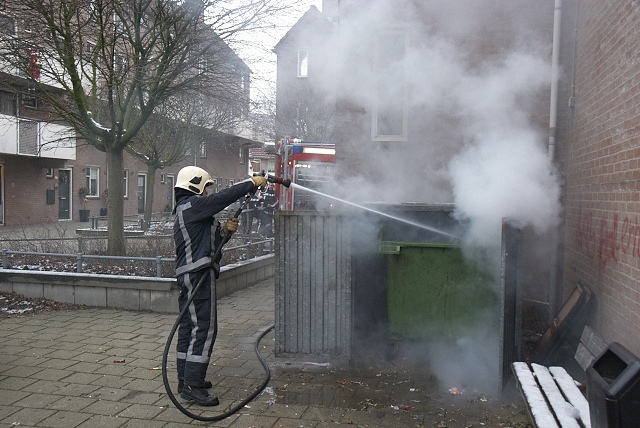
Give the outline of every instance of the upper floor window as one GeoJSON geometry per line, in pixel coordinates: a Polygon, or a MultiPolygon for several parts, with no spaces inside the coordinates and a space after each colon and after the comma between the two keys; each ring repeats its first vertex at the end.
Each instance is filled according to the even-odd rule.
{"type": "Polygon", "coordinates": [[[85,168],[86,180],[86,187],[89,191],[87,196],[97,197],[99,194],[99,167],[90,166],[85,168]]]}
{"type": "Polygon", "coordinates": [[[127,63],[126,59],[124,56],[116,54],[114,58],[114,69],[117,73],[121,73],[125,70],[127,63]]]}
{"type": "Polygon", "coordinates": [[[15,24],[15,20],[11,17],[4,15],[0,15],[0,34],[4,35],[13,36],[14,36],[16,31],[15,24]]]}
{"type": "Polygon", "coordinates": [[[128,197],[128,188],[129,176],[129,172],[126,168],[123,172],[123,197],[126,198],[128,197]]]}
{"type": "Polygon", "coordinates": [[[36,109],[38,106],[37,98],[36,97],[27,95],[23,95],[23,104],[24,106],[29,108],[36,109]]]}
{"type": "Polygon", "coordinates": [[[4,91],[0,91],[0,114],[12,115],[13,116],[17,115],[17,99],[16,94],[9,92],[4,91]]]}
{"type": "Polygon", "coordinates": [[[98,11],[96,1],[94,0],[89,0],[87,5],[87,9],[89,14],[90,19],[95,20],[97,19],[97,15],[98,11]]]}
{"type": "Polygon", "coordinates": [[[305,48],[298,51],[297,66],[297,77],[308,77],[308,52],[305,48]]]}
{"type": "Polygon", "coordinates": [[[27,33],[31,33],[34,32],[32,21],[29,19],[23,19],[22,22],[22,30],[27,33]]]}
{"type": "Polygon", "coordinates": [[[399,31],[391,31],[379,34],[374,44],[374,56],[376,75],[376,82],[374,88],[374,102],[372,114],[372,140],[377,141],[403,141],[407,139],[408,115],[405,99],[405,79],[403,75],[405,71],[404,62],[407,40],[406,33],[399,31]]]}

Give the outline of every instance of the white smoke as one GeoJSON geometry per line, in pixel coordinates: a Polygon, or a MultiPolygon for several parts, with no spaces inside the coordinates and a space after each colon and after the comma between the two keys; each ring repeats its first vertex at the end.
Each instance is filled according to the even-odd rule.
{"type": "MultiPolygon", "coordinates": [[[[502,219],[516,226],[528,226],[543,235],[560,223],[560,185],[554,165],[547,155],[545,122],[540,120],[551,79],[550,40],[540,43],[528,30],[525,17],[519,16],[509,29],[510,10],[506,3],[489,0],[436,0],[418,3],[415,9],[401,8],[393,1],[374,0],[350,14],[349,18],[340,22],[340,49],[326,54],[326,76],[348,76],[337,83],[331,78],[326,83],[351,105],[368,114],[374,101],[372,89],[376,75],[370,51],[361,47],[371,45],[372,29],[384,28],[397,16],[411,35],[408,52],[393,71],[405,81],[410,127],[422,131],[409,135],[408,141],[385,144],[368,141],[358,142],[364,152],[358,154],[360,170],[358,174],[343,173],[328,193],[356,202],[370,201],[435,203],[454,202],[456,217],[470,222],[463,241],[471,254],[481,254],[491,273],[499,272],[502,219]],[[478,40],[501,43],[500,49],[489,49],[478,40]]],[[[460,376],[476,376],[479,383],[496,380],[497,344],[496,324],[494,319],[477,327],[472,340],[434,345],[429,352],[432,367],[445,385],[463,381],[460,376]],[[482,342],[493,344],[482,349],[482,342]]],[[[356,118],[340,118],[346,123],[358,123],[356,118]]]]}
{"type": "Polygon", "coordinates": [[[339,23],[339,50],[326,51],[321,75],[327,77],[326,84],[350,105],[368,111],[374,103],[376,68],[369,49],[361,49],[371,44],[372,29],[388,28],[388,23],[396,18],[403,22],[410,37],[406,54],[398,64],[387,65],[392,71],[390,78],[404,79],[410,129],[417,129],[407,141],[395,143],[359,143],[363,150],[356,155],[362,161],[358,166],[348,165],[330,191],[336,196],[355,201],[437,203],[454,202],[457,217],[470,221],[470,233],[464,241],[472,245],[499,249],[502,219],[518,226],[531,226],[541,234],[560,223],[560,186],[554,166],[546,154],[546,130],[540,120],[534,121],[534,113],[539,118],[551,76],[549,42],[541,43],[529,33],[521,17],[514,16],[504,3],[491,0],[441,0],[422,2],[414,8],[404,8],[391,1],[375,0],[367,3],[367,7],[355,9],[339,23]],[[500,50],[468,41],[483,38],[501,44],[500,50]],[[507,29],[492,31],[497,21],[507,29]],[[508,26],[510,16],[517,30],[508,26]],[[484,46],[486,53],[480,54],[477,49],[484,46]],[[345,79],[333,80],[335,73],[345,79]],[[512,34],[510,40],[505,40],[504,34],[512,34]]]}

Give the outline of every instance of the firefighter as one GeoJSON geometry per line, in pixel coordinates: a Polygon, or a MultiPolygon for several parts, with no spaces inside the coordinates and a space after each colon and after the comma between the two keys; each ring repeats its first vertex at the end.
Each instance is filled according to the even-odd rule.
{"type": "Polygon", "coordinates": [[[270,184],[265,193],[260,209],[259,224],[259,228],[258,230],[261,235],[267,238],[273,237],[273,220],[274,212],[278,205],[278,201],[276,196],[274,184],[270,184]]]}
{"type": "Polygon", "coordinates": [[[179,171],[174,189],[176,204],[175,208],[174,237],[176,248],[176,275],[178,284],[181,288],[178,300],[180,312],[182,311],[192,292],[201,279],[205,276],[204,283],[198,289],[189,309],[181,319],[178,330],[177,352],[178,392],[183,399],[204,406],[214,406],[219,404],[218,398],[209,394],[208,390],[212,385],[205,377],[217,332],[217,320],[215,316],[215,279],[219,277],[221,253],[217,260],[211,260],[217,246],[222,245],[223,235],[233,233],[237,230],[238,219],[233,217],[228,219],[223,226],[213,216],[218,213],[243,196],[267,185],[265,177],[255,176],[236,184],[217,193],[208,194],[206,187],[214,183],[211,177],[204,169],[194,166],[187,166],[179,171]]]}

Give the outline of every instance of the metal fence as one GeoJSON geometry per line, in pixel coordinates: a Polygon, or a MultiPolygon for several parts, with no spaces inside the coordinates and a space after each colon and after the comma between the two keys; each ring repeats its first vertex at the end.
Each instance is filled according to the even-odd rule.
{"type": "MultiPolygon", "coordinates": [[[[175,257],[166,255],[144,256],[111,256],[87,253],[82,251],[62,252],[33,251],[3,248],[1,252],[2,268],[30,270],[123,275],[155,277],[173,277],[175,273],[175,257]]],[[[234,237],[224,249],[223,265],[251,259],[263,255],[273,253],[274,245],[272,238],[266,239],[240,235],[234,237]]],[[[45,241],[44,247],[51,246],[51,241],[61,241],[64,245],[78,249],[86,249],[89,242],[106,240],[102,238],[98,238],[76,237],[78,238],[40,239],[29,239],[15,240],[21,246],[30,245],[36,248],[44,246],[41,241],[45,241]]],[[[171,236],[127,237],[139,241],[138,249],[150,250],[160,255],[157,244],[159,240],[168,240],[172,249],[173,242],[171,236]]],[[[0,245],[7,245],[14,240],[0,240],[0,245]]],[[[94,242],[93,248],[97,247],[94,242]]]]}

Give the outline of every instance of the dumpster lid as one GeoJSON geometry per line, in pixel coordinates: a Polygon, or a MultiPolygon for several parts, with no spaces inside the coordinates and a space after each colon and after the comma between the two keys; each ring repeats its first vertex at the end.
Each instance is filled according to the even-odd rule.
{"type": "Polygon", "coordinates": [[[380,241],[379,246],[379,253],[384,254],[399,254],[402,247],[407,247],[432,248],[460,248],[460,245],[456,244],[433,242],[418,242],[396,241],[380,241]]]}

